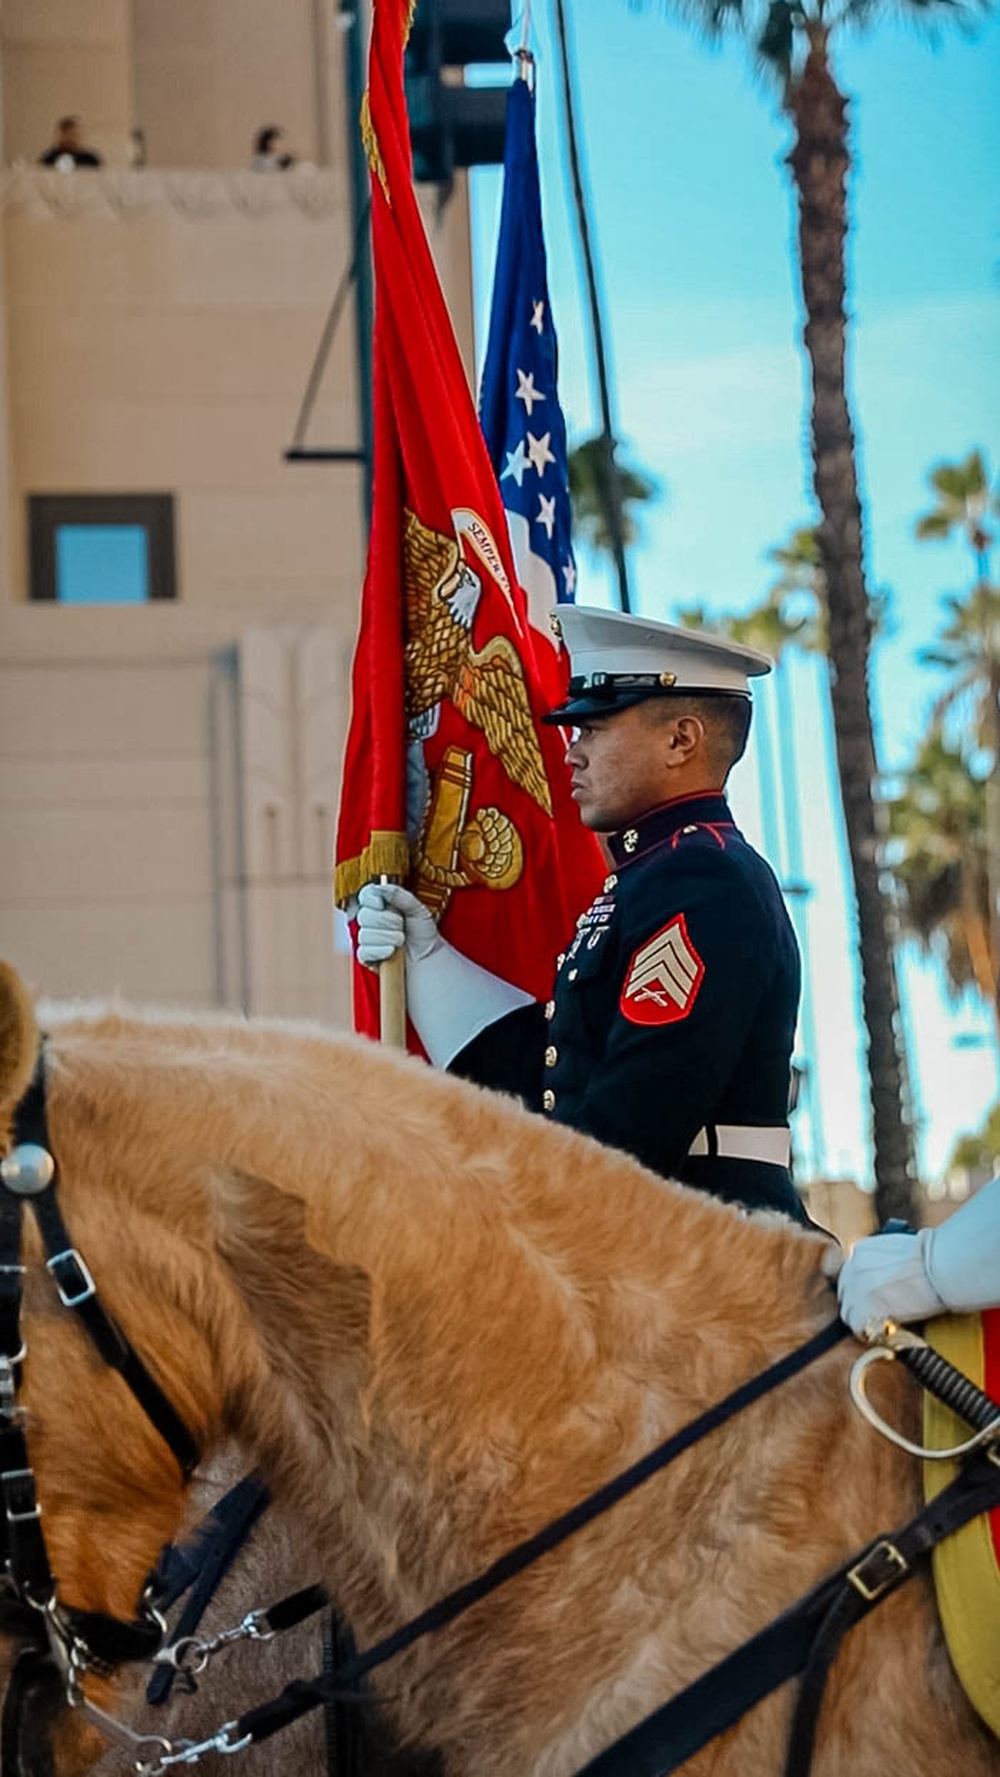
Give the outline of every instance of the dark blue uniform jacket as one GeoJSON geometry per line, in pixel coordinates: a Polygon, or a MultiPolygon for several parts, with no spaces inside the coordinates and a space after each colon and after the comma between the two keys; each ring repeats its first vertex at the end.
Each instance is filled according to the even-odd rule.
{"type": "Polygon", "coordinates": [[[534,1109],[632,1154],[656,1172],[752,1207],[775,1207],[804,1220],[787,1168],[773,1161],[719,1156],[727,1131],[786,1126],[800,979],[799,953],[791,922],[772,870],[739,833],[723,795],[681,798],[654,810],[610,841],[615,866],[558,964],[553,1000],[511,1013],[476,1037],[451,1064],[452,1071],[494,1088],[516,1092],[534,1109]],[[688,1154],[695,1140],[704,1153],[688,1154]]]}

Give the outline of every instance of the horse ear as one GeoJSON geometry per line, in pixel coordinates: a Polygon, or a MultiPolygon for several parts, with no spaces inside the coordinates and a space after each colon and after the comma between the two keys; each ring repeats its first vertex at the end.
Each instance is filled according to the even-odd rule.
{"type": "Polygon", "coordinates": [[[10,1113],[22,1097],[32,1079],[38,1048],[38,1036],[32,1001],[24,984],[15,970],[0,960],[0,1126],[5,1124],[10,1113]]]}
{"type": "Polygon", "coordinates": [[[339,1264],[310,1241],[306,1231],[306,1208],[301,1199],[261,1178],[233,1168],[215,1176],[213,1197],[216,1213],[216,1248],[252,1318],[270,1364],[281,1373],[285,1384],[301,1384],[305,1404],[315,1410],[320,1406],[317,1395],[333,1388],[341,1396],[345,1385],[360,1389],[367,1375],[371,1293],[369,1275],[360,1267],[339,1264]]]}

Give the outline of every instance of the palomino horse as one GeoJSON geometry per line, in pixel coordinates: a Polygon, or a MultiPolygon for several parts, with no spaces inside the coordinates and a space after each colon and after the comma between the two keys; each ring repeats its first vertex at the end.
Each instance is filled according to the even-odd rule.
{"type": "MultiPolygon", "coordinates": [[[[822,1239],[771,1215],[750,1216],[659,1180],[628,1159],[499,1098],[357,1040],[273,1024],[71,1010],[45,1017],[49,1120],[65,1219],[109,1306],[205,1453],[234,1437],[324,1553],[324,1577],[365,1647],[552,1519],[681,1424],[818,1330],[833,1313],[822,1239]]],[[[719,1431],[529,1571],[382,1670],[378,1687],[403,1738],[438,1750],[447,1777],[567,1777],[877,1534],[909,1520],[918,1506],[916,1465],[856,1417],[847,1395],[851,1350],[843,1346],[719,1431]]],[[[29,1243],[23,1395],[51,1562],[65,1602],[129,1619],[146,1572],[183,1515],[185,1485],[171,1452],[60,1307],[29,1243]]],[[[963,1701],[945,1652],[929,1590],[920,1578],[890,1597],[844,1644],[823,1708],[814,1777],[998,1777],[1000,1751],[963,1701]]],[[[791,1699],[787,1685],[688,1763],[694,1777],[778,1777],[791,1699]]],[[[29,1083],[37,1049],[29,1005],[15,975],[0,975],[0,1128],[29,1083]]],[[[56,1777],[82,1771],[98,1752],[96,1733],[67,1711],[53,1730],[56,1777]]],[[[911,1382],[888,1364],[882,1411],[916,1431],[911,1382]]],[[[105,1704],[114,1693],[93,1677],[87,1691],[105,1704]]]]}

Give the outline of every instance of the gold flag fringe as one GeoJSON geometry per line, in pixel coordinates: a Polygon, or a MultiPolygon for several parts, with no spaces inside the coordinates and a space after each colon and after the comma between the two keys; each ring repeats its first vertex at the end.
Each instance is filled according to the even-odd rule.
{"type": "Polygon", "coordinates": [[[391,198],[383,159],[371,115],[369,91],[367,89],[362,98],[360,116],[360,128],[363,143],[370,168],[378,179],[387,204],[391,207],[391,198]]]}
{"type": "Polygon", "coordinates": [[[357,895],[363,885],[374,878],[383,875],[405,880],[410,870],[410,848],[405,834],[389,831],[372,831],[368,845],[360,855],[343,861],[336,866],[334,881],[334,902],[342,909],[349,900],[357,895]]]}

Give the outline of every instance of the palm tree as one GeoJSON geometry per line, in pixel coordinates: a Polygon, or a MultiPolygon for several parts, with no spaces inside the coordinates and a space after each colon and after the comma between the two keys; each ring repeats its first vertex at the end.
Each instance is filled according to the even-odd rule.
{"type": "Polygon", "coordinates": [[[992,959],[992,980],[982,989],[1000,1016],[1000,824],[1000,590],[981,578],[964,600],[950,595],[945,602],[950,617],[935,644],[921,653],[922,661],[947,669],[951,678],[934,711],[938,720],[945,723],[951,715],[965,713],[961,749],[964,757],[976,756],[987,761],[983,776],[981,809],[989,948],[992,959]]]}
{"type": "Polygon", "coordinates": [[[638,525],[632,508],[655,499],[659,492],[658,484],[639,470],[616,460],[609,471],[605,436],[601,434],[584,441],[570,452],[568,459],[568,480],[575,527],[593,549],[608,554],[616,562],[618,544],[630,545],[638,536],[638,525]],[[610,472],[613,480],[613,498],[609,509],[607,479],[610,472]],[[617,515],[617,530],[613,531],[609,510],[617,515]]]}
{"type": "Polygon", "coordinates": [[[937,498],[937,504],[916,522],[915,533],[919,540],[945,540],[957,529],[962,528],[974,556],[978,580],[985,581],[989,576],[989,553],[993,538],[983,522],[989,513],[1000,514],[1000,497],[991,493],[988,473],[982,451],[974,448],[964,461],[957,464],[941,463],[931,470],[928,478],[937,498]]]}
{"type": "Polygon", "coordinates": [[[1000,1156],[1000,1104],[996,1104],[988,1114],[980,1130],[974,1134],[967,1134],[959,1138],[955,1145],[949,1160],[949,1168],[960,1168],[970,1171],[979,1171],[987,1176],[996,1169],[1000,1156]]]}
{"type": "Polygon", "coordinates": [[[971,772],[959,746],[949,745],[939,724],[934,724],[924,739],[902,789],[888,804],[890,839],[886,854],[898,891],[902,923],[928,953],[940,955],[949,985],[956,996],[975,986],[999,1018],[996,996],[997,957],[990,930],[988,869],[984,825],[985,783],[971,772]]]}
{"type": "MultiPolygon", "coordinates": [[[[868,1039],[877,1207],[881,1216],[910,1214],[914,1150],[905,1112],[898,995],[893,962],[892,907],[882,885],[881,854],[885,820],[876,795],[878,777],[869,694],[872,613],[865,575],[863,525],[853,427],[846,386],[845,242],[848,226],[846,186],[850,163],[847,105],[829,62],[831,38],[843,27],[869,23],[879,10],[872,0],[693,0],[682,0],[685,17],[695,16],[713,38],[735,29],[748,39],[758,60],[778,79],[781,104],[795,135],[788,161],[797,193],[799,263],[806,316],[804,340],[811,371],[811,431],[813,486],[821,517],[816,532],[828,608],[831,692],[838,767],[857,908],[864,1016],[868,1039]]],[[[911,0],[914,14],[956,12],[948,0],[911,0]]]]}

